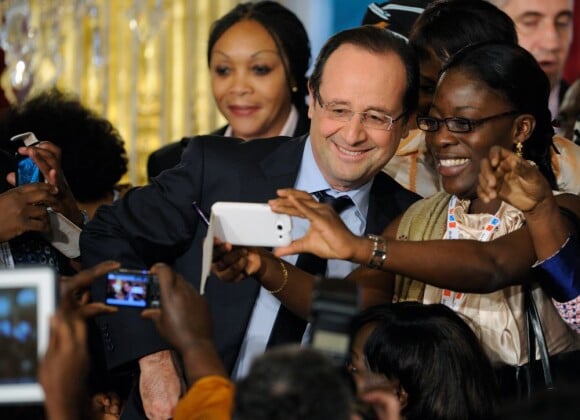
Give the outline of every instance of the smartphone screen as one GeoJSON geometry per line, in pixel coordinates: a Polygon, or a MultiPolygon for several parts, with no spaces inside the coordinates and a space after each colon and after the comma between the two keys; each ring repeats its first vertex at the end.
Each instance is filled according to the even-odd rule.
{"type": "Polygon", "coordinates": [[[41,171],[31,158],[26,157],[18,161],[16,179],[17,185],[22,185],[32,183],[43,182],[43,177],[41,171]]]}
{"type": "MultiPolygon", "coordinates": [[[[16,185],[22,185],[32,183],[40,182],[44,181],[44,177],[38,167],[31,158],[17,154],[16,152],[17,162],[18,160],[16,171],[16,185]]],[[[12,136],[10,140],[16,147],[31,147],[39,143],[39,142],[33,132],[27,132],[12,136]]]]}
{"type": "Polygon", "coordinates": [[[143,308],[147,307],[148,288],[151,286],[151,280],[153,276],[147,271],[131,270],[121,270],[108,273],[107,279],[107,289],[105,303],[111,305],[143,308]]]}

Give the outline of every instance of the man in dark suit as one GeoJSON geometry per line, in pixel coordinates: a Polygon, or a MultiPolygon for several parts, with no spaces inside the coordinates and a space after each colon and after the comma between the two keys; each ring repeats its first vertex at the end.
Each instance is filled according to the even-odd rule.
{"type": "MultiPolygon", "coordinates": [[[[358,233],[380,233],[388,223],[418,198],[380,171],[394,154],[401,138],[407,135],[408,116],[415,111],[418,93],[418,71],[416,61],[404,41],[390,32],[376,27],[367,26],[341,32],[332,37],[322,49],[309,83],[309,116],[311,120],[311,134],[296,138],[276,138],[244,142],[234,139],[201,136],[190,141],[179,165],[154,179],[150,185],[130,191],[116,205],[101,207],[81,236],[82,259],[87,267],[106,259],[117,259],[127,268],[147,268],[157,261],[167,262],[198,288],[200,283],[202,248],[206,227],[192,207],[193,200],[207,213],[216,201],[264,202],[275,197],[277,189],[289,187],[302,188],[312,193],[323,190],[330,195],[348,195],[354,204],[341,215],[349,228],[358,233]]],[[[119,368],[138,360],[140,369],[139,388],[145,412],[149,418],[168,418],[179,394],[179,381],[166,344],[158,337],[153,324],[142,320],[138,312],[122,309],[118,314],[103,316],[98,320],[104,342],[108,368],[119,368]]],[[[261,309],[261,285],[250,277],[239,283],[225,283],[211,275],[206,284],[206,298],[211,308],[217,348],[228,369],[232,371],[240,361],[239,354],[250,323],[259,329],[252,320],[261,309]]],[[[105,296],[105,282],[96,282],[93,287],[93,300],[102,301],[105,296]]],[[[353,267],[343,266],[332,269],[329,261],[328,275],[347,274],[353,267]]],[[[306,227],[293,226],[293,235],[299,235],[306,227]]],[[[269,332],[260,331],[265,338],[269,332]]]]}
{"type": "Polygon", "coordinates": [[[569,86],[562,76],[572,41],[573,31],[574,0],[553,0],[549,1],[533,0],[487,0],[495,5],[511,17],[516,26],[519,44],[533,55],[550,80],[551,91],[549,106],[553,119],[558,116],[559,107],[569,86]]]}

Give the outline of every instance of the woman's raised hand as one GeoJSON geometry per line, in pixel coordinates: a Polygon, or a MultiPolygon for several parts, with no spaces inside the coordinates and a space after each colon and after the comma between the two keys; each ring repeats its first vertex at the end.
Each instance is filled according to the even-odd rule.
{"type": "Polygon", "coordinates": [[[488,158],[482,160],[479,177],[479,183],[477,189],[478,195],[485,203],[498,198],[525,212],[533,211],[541,202],[552,196],[550,185],[535,165],[523,159],[514,153],[504,148],[494,145],[490,150],[488,158]]]}

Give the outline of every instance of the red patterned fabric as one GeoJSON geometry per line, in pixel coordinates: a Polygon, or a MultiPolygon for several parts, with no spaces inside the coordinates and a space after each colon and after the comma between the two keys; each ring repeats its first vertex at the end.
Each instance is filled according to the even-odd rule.
{"type": "Polygon", "coordinates": [[[580,295],[578,297],[570,301],[563,303],[558,302],[554,300],[554,304],[558,310],[561,316],[567,324],[569,324],[576,332],[580,333],[580,295]]]}

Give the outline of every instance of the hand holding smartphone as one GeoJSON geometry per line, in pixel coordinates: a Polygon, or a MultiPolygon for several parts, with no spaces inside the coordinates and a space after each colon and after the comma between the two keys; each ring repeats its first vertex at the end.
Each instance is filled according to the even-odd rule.
{"type": "Polygon", "coordinates": [[[292,226],[291,219],[288,215],[274,213],[268,204],[261,203],[217,202],[212,206],[210,222],[213,226],[213,235],[222,241],[233,245],[275,247],[289,245],[291,241],[290,231],[292,226]]]}
{"type": "Polygon", "coordinates": [[[213,255],[214,238],[216,237],[223,242],[227,242],[233,245],[246,246],[278,247],[287,245],[292,241],[291,234],[292,224],[290,216],[273,212],[268,204],[262,203],[218,202],[214,203],[211,209],[211,215],[208,224],[207,219],[195,202],[192,204],[200,216],[208,225],[207,234],[203,244],[202,276],[200,283],[200,294],[204,293],[205,283],[210,272],[213,255]]]}
{"type": "MultiPolygon", "coordinates": [[[[23,156],[16,152],[17,165],[16,174],[16,186],[21,185],[38,182],[43,182],[44,178],[41,171],[31,158],[27,156],[23,156]]],[[[25,132],[11,137],[10,141],[15,143],[16,147],[31,147],[39,143],[39,142],[33,132],[25,132]]]]}

